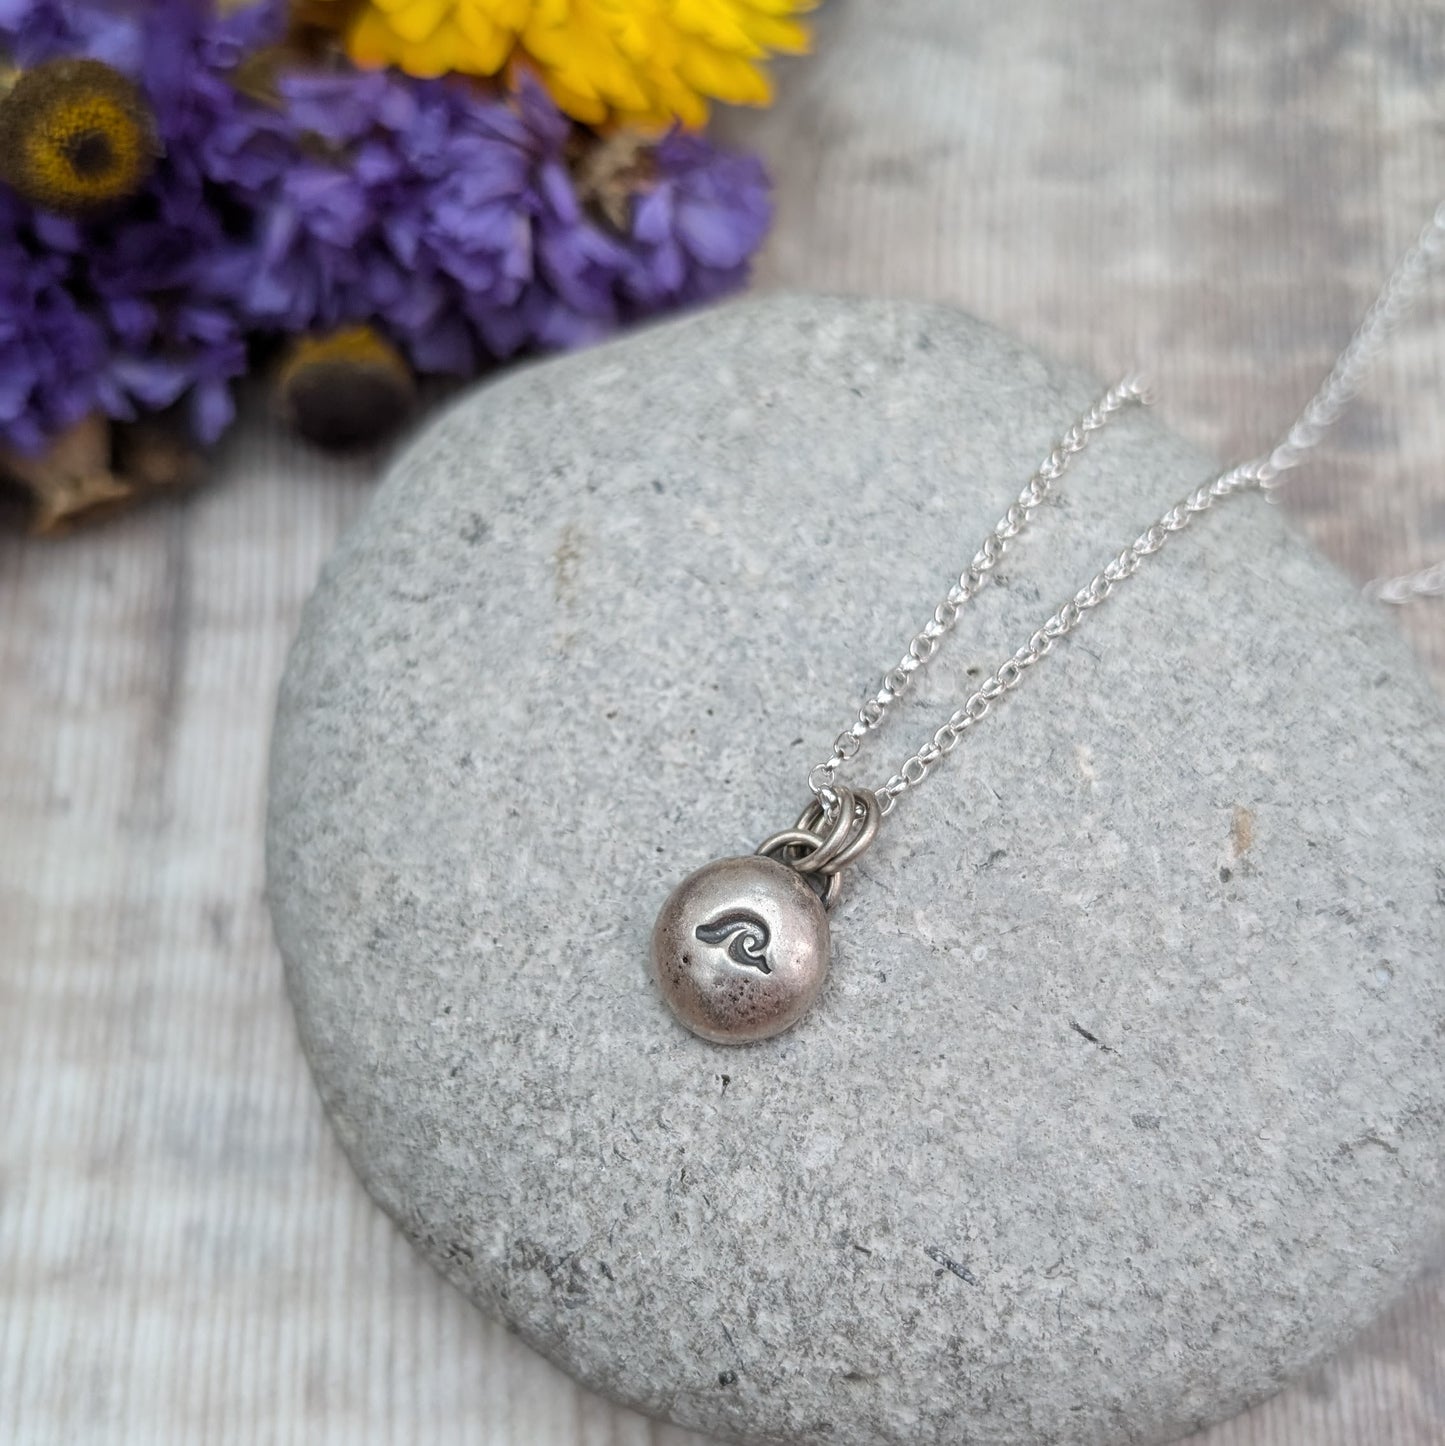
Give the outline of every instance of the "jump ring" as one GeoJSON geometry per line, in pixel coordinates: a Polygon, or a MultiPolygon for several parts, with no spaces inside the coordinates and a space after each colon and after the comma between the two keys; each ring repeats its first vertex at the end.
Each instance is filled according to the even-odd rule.
{"type": "MultiPolygon", "coordinates": [[[[824,842],[817,834],[801,829],[784,830],[764,841],[755,852],[760,857],[771,857],[777,853],[795,847],[806,847],[816,852],[824,842]]],[[[841,891],[841,875],[834,873],[826,877],[820,896],[825,909],[831,909],[836,903],[841,891]]]]}
{"type": "MultiPolygon", "coordinates": [[[[837,871],[832,862],[847,846],[855,824],[855,797],[852,790],[840,785],[835,785],[839,798],[836,818],[818,850],[793,865],[802,873],[832,873],[837,871]]],[[[803,831],[816,832],[824,820],[821,802],[816,799],[804,813],[796,827],[803,831]],[[815,813],[819,815],[815,823],[804,823],[815,813]]]]}
{"type": "MultiPolygon", "coordinates": [[[[811,852],[815,852],[822,847],[824,840],[814,832],[795,828],[777,833],[763,842],[755,851],[757,856],[772,857],[789,849],[806,848],[811,852]]],[[[792,860],[782,860],[791,864],[792,860]]]]}
{"type": "Polygon", "coordinates": [[[860,794],[855,795],[855,801],[863,807],[863,818],[860,826],[856,817],[852,819],[851,837],[844,847],[828,861],[828,866],[836,879],[839,872],[860,857],[872,844],[880,829],[883,811],[876,793],[871,790],[865,790],[860,794]]]}
{"type": "MultiPolygon", "coordinates": [[[[856,860],[870,847],[877,835],[883,816],[888,810],[874,790],[866,790],[859,793],[850,792],[847,837],[836,849],[831,846],[838,831],[836,822],[829,836],[827,849],[808,859],[809,871],[836,873],[856,860]],[[859,805],[863,810],[861,821],[858,816],[859,805]]],[[[823,821],[823,813],[816,798],[805,809],[795,825],[796,829],[816,833],[823,821]]]]}

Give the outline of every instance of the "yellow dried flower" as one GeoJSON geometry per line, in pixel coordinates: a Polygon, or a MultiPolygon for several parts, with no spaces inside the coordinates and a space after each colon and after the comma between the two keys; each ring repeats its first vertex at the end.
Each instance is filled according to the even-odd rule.
{"type": "Polygon", "coordinates": [[[416,76],[456,71],[490,77],[519,56],[531,61],[560,107],[576,119],[596,125],[612,118],[635,124],[665,125],[675,119],[699,127],[707,118],[709,99],[744,105],[767,105],[772,89],[762,64],[772,53],[803,53],[808,47],[808,31],[795,17],[812,8],[816,0],[304,0],[307,18],[327,14],[345,29],[347,50],[361,66],[395,65],[416,76]]]}
{"type": "Polygon", "coordinates": [[[90,59],[58,59],[21,73],[0,104],[0,176],[35,205],[72,214],[94,210],[132,196],[152,173],[158,151],[153,117],[136,85],[105,63],[90,59]]]}

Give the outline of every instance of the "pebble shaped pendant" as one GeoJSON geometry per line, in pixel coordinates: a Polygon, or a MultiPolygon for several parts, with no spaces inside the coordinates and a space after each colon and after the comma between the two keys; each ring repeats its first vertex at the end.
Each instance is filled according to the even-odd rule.
{"type": "Polygon", "coordinates": [[[658,916],[651,942],[652,964],[663,996],[680,1021],[693,1033],[716,1043],[745,1043],[769,1038],[790,1028],[819,997],[830,959],[829,923],[820,895],[794,867],[769,857],[755,855],[717,860],[694,872],[673,890],[658,916]]]}

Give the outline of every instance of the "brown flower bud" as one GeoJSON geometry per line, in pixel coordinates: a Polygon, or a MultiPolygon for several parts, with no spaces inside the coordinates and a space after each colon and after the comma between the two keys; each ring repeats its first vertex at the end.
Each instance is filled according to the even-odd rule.
{"type": "Polygon", "coordinates": [[[282,410],[291,426],[306,439],[328,448],[351,448],[375,442],[397,427],[409,413],[415,400],[414,380],[408,366],[396,349],[369,326],[356,326],[323,335],[302,337],[294,342],[282,365],[276,385],[282,410]]]}

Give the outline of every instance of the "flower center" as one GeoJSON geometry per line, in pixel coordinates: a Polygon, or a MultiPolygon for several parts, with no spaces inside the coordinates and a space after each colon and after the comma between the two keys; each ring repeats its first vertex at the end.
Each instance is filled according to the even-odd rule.
{"type": "Polygon", "coordinates": [[[141,188],[153,168],[158,150],[153,117],[139,89],[130,80],[102,62],[87,59],[50,61],[22,74],[0,105],[0,175],[36,205],[76,215],[126,199],[141,188]]]}
{"type": "Polygon", "coordinates": [[[64,145],[64,150],[71,168],[77,177],[84,179],[97,179],[109,174],[116,166],[116,154],[110,138],[102,131],[92,131],[71,137],[64,145]]]}

